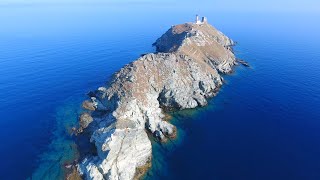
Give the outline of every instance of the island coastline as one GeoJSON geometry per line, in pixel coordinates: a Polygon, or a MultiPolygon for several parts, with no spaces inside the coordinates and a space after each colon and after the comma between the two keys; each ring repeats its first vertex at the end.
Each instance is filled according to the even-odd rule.
{"type": "Polygon", "coordinates": [[[77,169],[80,175],[87,179],[141,179],[151,166],[152,152],[149,134],[164,144],[168,139],[174,139],[177,135],[177,129],[169,121],[168,112],[199,107],[207,105],[207,99],[216,96],[224,82],[220,74],[232,73],[234,67],[237,63],[232,47],[235,43],[208,23],[206,17],[200,22],[197,17],[196,22],[173,26],[153,44],[156,48],[157,52],[142,55],[139,59],[127,65],[114,75],[113,79],[104,86],[93,92],[88,93],[90,99],[83,102],[82,107],[87,111],[80,115],[80,125],[76,133],[85,133],[90,135],[90,142],[94,143],[97,149],[96,155],[83,157],[82,162],[77,165],[77,169]],[[132,150],[131,145],[140,147],[132,150]],[[185,88],[187,92],[180,91],[185,88]]]}

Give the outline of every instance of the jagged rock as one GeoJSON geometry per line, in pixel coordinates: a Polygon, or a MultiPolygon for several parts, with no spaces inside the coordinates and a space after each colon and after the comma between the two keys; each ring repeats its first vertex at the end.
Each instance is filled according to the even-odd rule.
{"type": "Polygon", "coordinates": [[[98,111],[106,111],[109,109],[103,105],[96,97],[91,97],[92,104],[93,104],[95,109],[98,111]]]}
{"type": "Polygon", "coordinates": [[[148,138],[147,134],[144,129],[114,129],[110,131],[103,128],[98,130],[92,140],[94,141],[96,145],[99,149],[98,153],[99,157],[93,157],[86,159],[79,165],[80,173],[85,174],[86,179],[131,179],[134,177],[136,168],[143,166],[146,164],[151,156],[151,143],[148,138]]]}
{"type": "Polygon", "coordinates": [[[91,101],[85,101],[85,105],[96,111],[104,111],[111,112],[94,118],[95,125],[92,131],[91,140],[97,148],[97,156],[88,156],[78,166],[79,172],[87,179],[132,179],[141,174],[141,170],[145,168],[150,161],[152,153],[151,143],[148,137],[147,131],[163,141],[176,135],[176,128],[165,120],[164,109],[182,109],[193,108],[207,105],[207,98],[214,96],[224,81],[219,73],[228,73],[232,71],[232,67],[235,63],[235,57],[232,50],[233,41],[207,23],[198,24],[188,23],[174,26],[160,38],[156,41],[157,53],[145,54],[135,61],[127,65],[114,75],[110,83],[90,94],[91,101]]]}

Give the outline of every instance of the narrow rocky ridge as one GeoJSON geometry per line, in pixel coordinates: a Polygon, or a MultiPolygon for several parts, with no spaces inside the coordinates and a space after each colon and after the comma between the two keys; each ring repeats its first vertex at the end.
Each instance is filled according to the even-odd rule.
{"type": "Polygon", "coordinates": [[[85,101],[82,106],[88,111],[80,116],[80,124],[79,133],[86,131],[90,136],[90,142],[95,143],[97,155],[87,155],[78,166],[78,170],[84,179],[134,179],[140,177],[151,162],[152,154],[152,147],[147,133],[151,134],[161,141],[172,138],[176,135],[176,128],[164,119],[166,110],[178,110],[206,106],[208,98],[215,96],[223,82],[222,78],[219,73],[232,73],[232,68],[237,62],[232,50],[234,42],[219,31],[206,22],[200,23],[189,23],[173,26],[153,44],[158,52],[144,55],[135,61],[125,66],[113,76],[112,80],[105,85],[90,93],[90,99],[85,101]]]}

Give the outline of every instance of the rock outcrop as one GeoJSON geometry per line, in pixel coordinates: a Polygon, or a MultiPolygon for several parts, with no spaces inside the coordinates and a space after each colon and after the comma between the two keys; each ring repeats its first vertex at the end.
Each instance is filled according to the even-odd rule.
{"type": "Polygon", "coordinates": [[[230,39],[207,23],[200,24],[200,25],[192,23],[184,23],[186,24],[177,25],[172,27],[153,44],[157,49],[158,52],[164,52],[171,53],[178,52],[187,55],[191,58],[197,61],[202,61],[222,73],[229,73],[231,72],[236,60],[234,53],[233,55],[232,47],[235,43],[230,39]]]}
{"type": "Polygon", "coordinates": [[[90,141],[96,145],[97,155],[88,156],[78,165],[78,169],[85,179],[133,179],[141,174],[141,169],[145,169],[151,163],[152,153],[151,143],[148,137],[148,132],[162,141],[175,136],[176,128],[164,119],[166,110],[176,110],[206,106],[208,97],[213,97],[223,83],[222,78],[219,73],[230,73],[235,62],[235,57],[232,51],[233,41],[207,23],[199,24],[188,23],[174,26],[155,42],[157,52],[144,55],[137,60],[127,65],[114,75],[113,79],[104,86],[95,91],[90,93],[91,99],[84,102],[83,107],[89,110],[92,116],[86,113],[81,116],[81,128],[87,128],[91,135],[90,141]]]}

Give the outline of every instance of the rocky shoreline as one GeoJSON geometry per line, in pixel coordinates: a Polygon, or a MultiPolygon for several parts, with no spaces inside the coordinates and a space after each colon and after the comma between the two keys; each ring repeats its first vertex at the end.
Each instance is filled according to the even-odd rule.
{"type": "Polygon", "coordinates": [[[115,74],[110,82],[87,95],[91,98],[83,102],[82,107],[87,110],[79,117],[80,121],[77,133],[84,133],[88,135],[92,144],[94,144],[96,152],[86,155],[76,167],[83,179],[139,179],[151,167],[152,149],[148,133],[155,137],[160,141],[165,141],[176,136],[176,127],[166,121],[166,112],[173,110],[179,110],[193,108],[207,105],[207,99],[216,95],[223,83],[223,79],[220,74],[232,72],[233,66],[237,64],[232,48],[235,43],[230,39],[212,26],[204,18],[203,22],[187,23],[173,26],[153,44],[158,52],[143,55],[138,59],[127,65],[115,74]]]}

